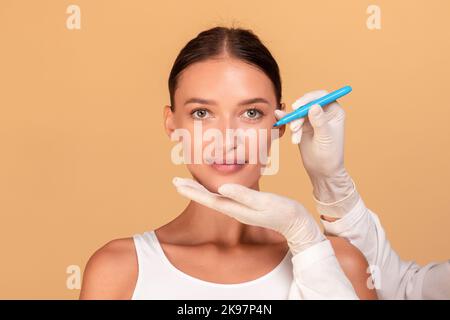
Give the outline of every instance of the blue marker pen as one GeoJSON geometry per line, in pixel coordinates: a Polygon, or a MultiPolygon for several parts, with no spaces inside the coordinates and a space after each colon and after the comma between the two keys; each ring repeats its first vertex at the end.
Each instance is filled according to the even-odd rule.
{"type": "Polygon", "coordinates": [[[351,92],[353,90],[349,85],[332,92],[320,98],[310,102],[300,107],[277,121],[273,126],[274,127],[280,126],[288,123],[294,120],[307,116],[309,111],[310,107],[316,104],[320,105],[322,107],[333,102],[339,98],[351,92]]]}

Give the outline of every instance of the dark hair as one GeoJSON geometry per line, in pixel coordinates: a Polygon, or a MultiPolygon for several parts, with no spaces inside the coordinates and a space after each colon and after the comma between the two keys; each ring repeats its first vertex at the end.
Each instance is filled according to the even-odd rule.
{"type": "Polygon", "coordinates": [[[177,57],[173,65],[169,78],[168,83],[171,107],[174,111],[174,94],[177,87],[178,78],[181,72],[191,64],[219,56],[226,53],[232,57],[240,59],[259,68],[269,77],[273,84],[277,101],[277,108],[280,108],[281,98],[281,79],[278,65],[270,52],[253,32],[249,30],[238,28],[215,27],[199,33],[196,38],[190,40],[180,52],[177,57]]]}

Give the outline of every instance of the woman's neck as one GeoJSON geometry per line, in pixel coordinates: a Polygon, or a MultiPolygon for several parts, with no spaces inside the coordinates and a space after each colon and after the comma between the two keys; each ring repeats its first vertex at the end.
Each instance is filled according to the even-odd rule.
{"type": "Polygon", "coordinates": [[[196,234],[195,238],[202,242],[211,242],[219,245],[228,246],[234,246],[246,241],[246,238],[255,227],[244,224],[235,219],[215,210],[211,209],[193,201],[192,200],[183,212],[180,217],[186,222],[188,227],[196,234]]]}

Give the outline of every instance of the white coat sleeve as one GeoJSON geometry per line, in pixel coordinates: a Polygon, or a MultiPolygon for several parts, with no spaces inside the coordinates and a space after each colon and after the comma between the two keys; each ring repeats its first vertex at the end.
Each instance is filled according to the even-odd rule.
{"type": "Polygon", "coordinates": [[[323,300],[340,299],[353,300],[358,298],[350,282],[344,273],[338,262],[333,249],[329,240],[324,240],[293,256],[291,260],[293,265],[293,281],[290,287],[288,300],[323,300]]]}
{"type": "MultiPolygon", "coordinates": [[[[380,299],[450,299],[450,260],[442,263],[430,263],[424,266],[420,266],[412,261],[403,261],[390,245],[383,228],[377,215],[366,207],[358,192],[354,189],[354,195],[345,201],[352,201],[357,203],[342,218],[334,222],[329,222],[321,219],[326,234],[333,235],[346,238],[362,252],[368,261],[372,274],[373,284],[380,299]]],[[[320,214],[333,216],[333,206],[327,208],[323,204],[316,206],[320,214]]],[[[345,204],[340,203],[335,209],[339,215],[345,204]]]]}

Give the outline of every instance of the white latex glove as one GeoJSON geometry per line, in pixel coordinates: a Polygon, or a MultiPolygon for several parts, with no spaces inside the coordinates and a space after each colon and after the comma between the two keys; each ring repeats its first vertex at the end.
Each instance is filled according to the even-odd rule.
{"type": "Polygon", "coordinates": [[[271,229],[281,233],[286,239],[291,250],[294,255],[326,239],[318,225],[313,218],[303,206],[297,201],[271,193],[263,192],[251,189],[241,185],[228,183],[220,186],[218,190],[220,194],[212,193],[199,183],[191,179],[180,178],[176,177],[173,182],[180,194],[203,205],[218,211],[238,220],[243,223],[271,229]]]}
{"type": "MultiPolygon", "coordinates": [[[[307,117],[290,122],[289,127],[292,133],[291,140],[294,144],[298,144],[303,164],[313,186],[313,193],[319,212],[324,215],[334,217],[341,217],[355,205],[357,200],[354,195],[355,185],[344,167],[344,141],[345,111],[337,101],[323,107],[316,105],[311,107],[307,117]],[[339,202],[343,205],[341,209],[327,210],[330,204],[339,208],[339,202]]],[[[295,110],[299,107],[328,94],[326,90],[311,91],[295,101],[291,108],[295,110]]],[[[275,115],[278,120],[287,113],[276,109],[275,115]]]]}
{"type": "Polygon", "coordinates": [[[294,200],[273,194],[254,190],[238,184],[225,184],[219,187],[219,194],[213,193],[197,182],[191,179],[174,178],[173,182],[180,194],[194,201],[232,217],[243,223],[272,229],[282,234],[286,239],[293,255],[292,259],[293,269],[293,281],[290,287],[288,299],[359,299],[339,264],[329,241],[324,236],[316,223],[303,206],[294,200]]]}

